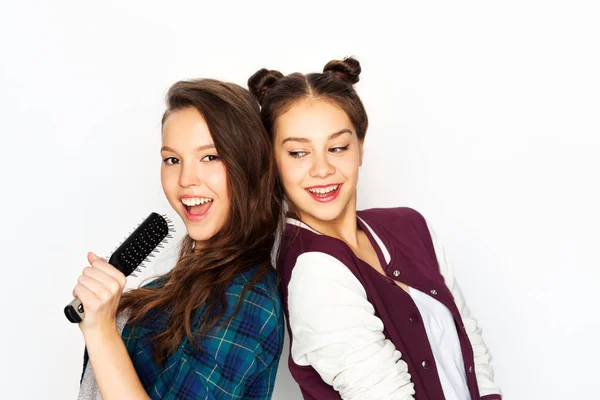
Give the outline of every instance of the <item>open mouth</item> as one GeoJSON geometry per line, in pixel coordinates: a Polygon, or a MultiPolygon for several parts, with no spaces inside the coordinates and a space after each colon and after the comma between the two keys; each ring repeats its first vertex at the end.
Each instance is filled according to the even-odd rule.
{"type": "Polygon", "coordinates": [[[182,198],[181,201],[184,206],[186,212],[186,216],[191,219],[194,219],[198,217],[203,217],[208,212],[211,207],[213,203],[213,199],[209,198],[201,197],[196,197],[192,198],[182,198]]]}
{"type": "Polygon", "coordinates": [[[320,202],[328,202],[334,200],[338,195],[342,186],[341,184],[334,184],[332,185],[306,188],[305,190],[316,200],[320,202]]]}
{"type": "Polygon", "coordinates": [[[305,189],[307,190],[312,194],[319,197],[325,197],[330,194],[338,191],[341,185],[332,185],[325,187],[313,188],[309,188],[305,189]]]}

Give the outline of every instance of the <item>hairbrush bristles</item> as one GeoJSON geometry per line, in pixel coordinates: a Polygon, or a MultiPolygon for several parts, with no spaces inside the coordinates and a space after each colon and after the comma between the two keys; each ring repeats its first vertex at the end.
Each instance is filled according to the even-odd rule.
{"type": "MultiPolygon", "coordinates": [[[[151,262],[150,258],[155,258],[155,254],[159,252],[158,248],[163,248],[168,239],[173,238],[170,233],[176,232],[170,220],[164,215],[160,215],[156,213],[151,213],[130,235],[125,238],[108,259],[108,262],[120,271],[126,276],[137,276],[145,266],[144,262],[151,262]]],[[[64,309],[66,317],[72,322],[77,323],[82,321],[84,317],[84,311],[80,301],[75,299],[64,309]]]]}

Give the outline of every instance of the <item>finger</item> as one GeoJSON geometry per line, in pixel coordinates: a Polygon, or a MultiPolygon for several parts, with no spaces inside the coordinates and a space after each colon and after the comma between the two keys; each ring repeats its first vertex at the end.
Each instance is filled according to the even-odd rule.
{"type": "Polygon", "coordinates": [[[86,275],[82,275],[78,280],[79,284],[85,287],[95,294],[98,298],[104,302],[106,302],[120,293],[120,287],[118,283],[113,280],[112,283],[104,283],[97,280],[91,277],[86,275]]]}
{"type": "Polygon", "coordinates": [[[80,300],[86,310],[95,310],[99,306],[100,300],[92,291],[82,284],[77,284],[73,291],[73,295],[80,300]]]}
{"type": "Polygon", "coordinates": [[[104,283],[109,283],[116,280],[112,276],[107,273],[102,269],[97,267],[87,267],[82,270],[82,275],[86,275],[104,283]]]}
{"type": "Polygon", "coordinates": [[[89,264],[93,267],[104,271],[108,273],[107,271],[109,266],[113,268],[105,259],[98,257],[95,253],[91,252],[88,252],[87,256],[89,264]]]}
{"type": "Polygon", "coordinates": [[[87,255],[88,262],[89,262],[91,266],[94,262],[94,261],[99,260],[106,261],[106,260],[102,258],[97,256],[96,254],[92,252],[88,252],[87,255]]]}
{"type": "MultiPolygon", "coordinates": [[[[102,270],[98,268],[90,267],[86,267],[83,271],[83,276],[87,276],[94,279],[104,285],[113,293],[119,293],[123,291],[124,287],[124,282],[123,284],[116,278],[108,274],[102,270]]],[[[108,265],[110,268],[114,268],[112,266],[108,265]]]]}
{"type": "Polygon", "coordinates": [[[126,278],[124,274],[113,266],[107,262],[103,259],[97,256],[94,253],[90,252],[88,254],[88,260],[93,267],[101,270],[115,279],[123,288],[126,283],[126,278]]]}

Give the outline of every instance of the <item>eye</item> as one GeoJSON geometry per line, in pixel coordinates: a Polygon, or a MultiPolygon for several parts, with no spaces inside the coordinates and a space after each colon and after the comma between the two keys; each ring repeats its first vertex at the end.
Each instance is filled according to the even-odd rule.
{"type": "Polygon", "coordinates": [[[168,157],[163,160],[164,164],[168,165],[179,164],[180,160],[175,157],[168,157]]]}
{"type": "Polygon", "coordinates": [[[291,151],[287,153],[294,158],[300,158],[304,157],[309,153],[305,151],[291,151]]]}
{"type": "Polygon", "coordinates": [[[341,147],[335,147],[330,149],[329,151],[333,153],[339,153],[345,151],[349,148],[349,143],[348,145],[341,147]]]}
{"type": "Polygon", "coordinates": [[[220,157],[216,155],[205,155],[207,156],[203,157],[201,161],[206,162],[208,162],[220,160],[220,157]]]}

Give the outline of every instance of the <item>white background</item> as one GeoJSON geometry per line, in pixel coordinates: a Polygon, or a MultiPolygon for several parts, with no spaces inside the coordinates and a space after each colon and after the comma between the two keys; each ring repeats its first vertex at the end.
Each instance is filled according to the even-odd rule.
{"type": "MultiPolygon", "coordinates": [[[[178,79],[201,77],[221,78],[243,84],[256,69],[265,66],[285,73],[319,71],[328,60],[354,54],[364,67],[358,89],[371,120],[359,190],[359,207],[407,205],[420,210],[436,228],[454,262],[456,272],[471,307],[479,317],[488,344],[494,355],[497,380],[509,400],[593,399],[599,395],[598,287],[600,132],[600,15],[594,2],[563,1],[346,2],[241,2],[232,5],[224,1],[157,2],[135,1],[70,2],[56,1],[4,1],[0,7],[0,81],[2,249],[0,399],[74,399],[77,394],[83,344],[78,328],[68,323],[62,313],[89,249],[106,255],[137,222],[151,211],[171,212],[160,190],[159,167],[160,121],[166,89],[178,79]]],[[[287,371],[287,354],[283,355],[275,400],[301,399],[287,371]]]]}

